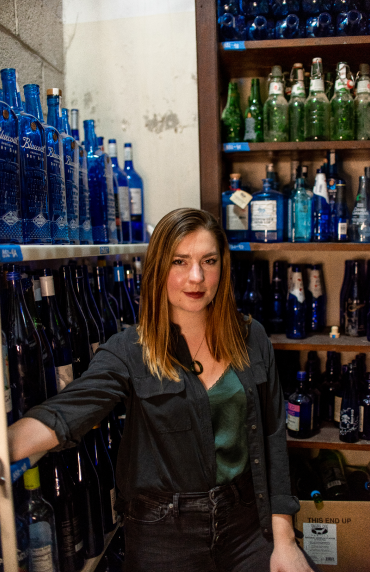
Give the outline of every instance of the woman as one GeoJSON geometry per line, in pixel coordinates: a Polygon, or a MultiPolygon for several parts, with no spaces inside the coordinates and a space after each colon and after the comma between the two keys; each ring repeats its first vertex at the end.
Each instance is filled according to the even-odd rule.
{"type": "Polygon", "coordinates": [[[54,448],[58,450],[73,446],[121,400],[126,402],[127,416],[117,464],[117,483],[120,492],[116,508],[125,514],[126,570],[130,572],[222,572],[311,572],[316,568],[296,545],[291,516],[300,509],[298,499],[291,497],[285,431],[285,406],[275,367],[272,347],[261,325],[253,320],[243,321],[237,312],[230,279],[230,255],[225,234],[210,213],[194,209],[178,209],[166,215],[156,227],[150,242],[144,268],[139,326],[116,335],[99,348],[87,371],[57,396],[30,410],[24,418],[10,428],[10,448],[13,460],[54,448]]]}

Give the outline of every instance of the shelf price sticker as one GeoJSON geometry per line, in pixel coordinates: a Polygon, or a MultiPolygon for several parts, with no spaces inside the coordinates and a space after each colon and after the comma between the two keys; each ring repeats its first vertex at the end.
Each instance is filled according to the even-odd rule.
{"type": "Polygon", "coordinates": [[[248,151],[250,151],[249,143],[245,142],[238,142],[236,143],[224,143],[223,146],[223,151],[226,152],[248,151]]]}
{"type": "Polygon", "coordinates": [[[336,566],[338,562],[337,553],[337,524],[317,523],[309,522],[311,523],[303,523],[304,549],[316,564],[321,565],[331,565],[336,566]]]}
{"type": "Polygon", "coordinates": [[[1,262],[23,261],[23,256],[21,248],[19,245],[10,245],[8,246],[2,246],[0,249],[0,258],[1,262]]]}
{"type": "Polygon", "coordinates": [[[27,470],[31,468],[31,463],[29,458],[25,458],[11,464],[11,477],[12,483],[16,482],[27,470]]]}
{"type": "Polygon", "coordinates": [[[231,50],[235,51],[246,50],[245,44],[244,41],[230,41],[228,42],[223,42],[222,45],[224,50],[231,50]]]}
{"type": "Polygon", "coordinates": [[[103,255],[108,255],[109,253],[109,247],[107,246],[101,246],[100,249],[100,254],[103,255]]]}
{"type": "Polygon", "coordinates": [[[251,247],[249,242],[239,242],[241,243],[230,244],[229,242],[229,247],[230,251],[251,251],[251,247]]]}

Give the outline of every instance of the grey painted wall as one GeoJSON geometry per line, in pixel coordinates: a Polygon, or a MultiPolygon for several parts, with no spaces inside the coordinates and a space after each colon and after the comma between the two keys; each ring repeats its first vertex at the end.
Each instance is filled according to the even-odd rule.
{"type": "Polygon", "coordinates": [[[18,70],[19,78],[19,85],[21,89],[23,99],[23,85],[30,83],[35,83],[39,84],[42,97],[42,103],[44,114],[46,110],[46,88],[57,87],[64,90],[64,75],[63,31],[62,10],[62,0],[1,0],[0,5],[0,68],[13,67],[18,70]]]}

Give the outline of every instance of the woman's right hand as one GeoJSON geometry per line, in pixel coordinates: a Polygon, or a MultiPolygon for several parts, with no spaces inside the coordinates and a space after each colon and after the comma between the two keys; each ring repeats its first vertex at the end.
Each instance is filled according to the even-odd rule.
{"type": "Polygon", "coordinates": [[[33,455],[43,453],[57,446],[59,443],[55,432],[41,422],[31,417],[25,417],[8,427],[8,434],[9,452],[11,463],[33,455]]]}

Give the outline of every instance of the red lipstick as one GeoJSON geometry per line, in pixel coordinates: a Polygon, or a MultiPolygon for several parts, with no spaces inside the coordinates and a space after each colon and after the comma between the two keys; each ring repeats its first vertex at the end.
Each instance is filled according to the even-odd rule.
{"type": "Polygon", "coordinates": [[[205,292],[184,292],[185,295],[189,297],[194,299],[198,299],[202,298],[205,294],[205,292]]]}

